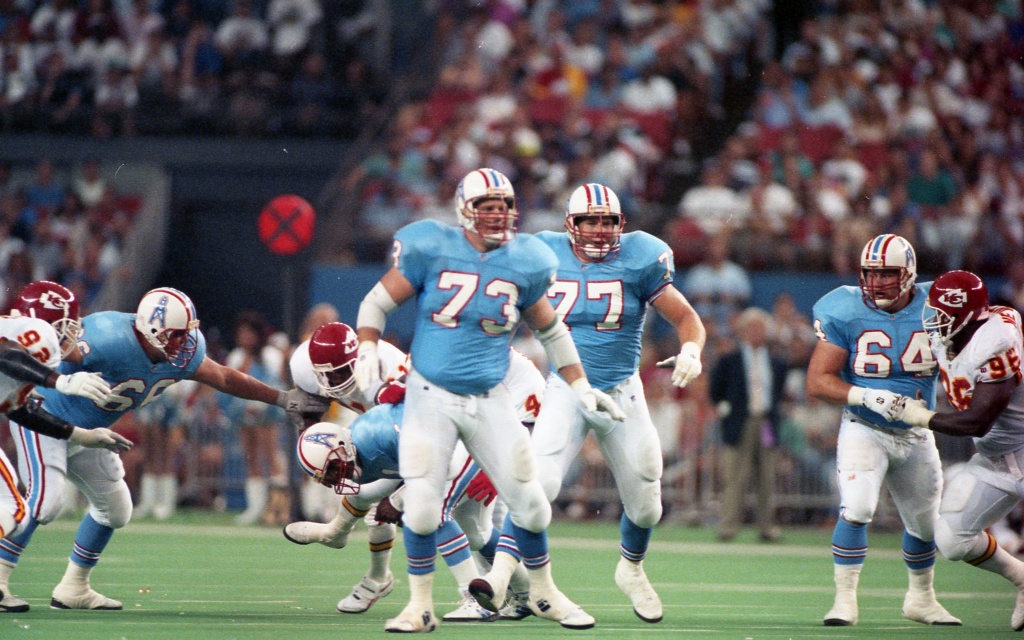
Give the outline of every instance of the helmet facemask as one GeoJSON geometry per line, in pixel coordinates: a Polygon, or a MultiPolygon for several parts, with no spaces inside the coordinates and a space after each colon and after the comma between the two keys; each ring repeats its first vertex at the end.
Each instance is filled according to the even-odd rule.
{"type": "Polygon", "coordinates": [[[358,351],[358,340],[355,332],[348,325],[338,322],[332,322],[319,327],[310,338],[308,348],[310,359],[318,385],[327,395],[344,401],[355,387],[354,369],[358,351]]]}
{"type": "Polygon", "coordinates": [[[865,305],[871,308],[884,310],[891,307],[910,293],[915,283],[917,275],[916,264],[916,256],[910,244],[902,237],[892,234],[883,234],[873,239],[866,244],[861,254],[859,284],[865,305]]]}
{"type": "Polygon", "coordinates": [[[925,330],[937,336],[942,343],[948,347],[957,335],[972,322],[985,319],[989,316],[988,305],[988,292],[983,282],[973,273],[962,271],[952,271],[938,277],[930,289],[929,296],[922,311],[922,322],[925,330]]]}
{"type": "Polygon", "coordinates": [[[573,251],[581,259],[589,261],[604,261],[618,253],[625,220],[618,197],[611,189],[596,183],[588,183],[577,188],[571,195],[567,203],[565,225],[573,251]],[[581,224],[585,225],[586,229],[581,228],[581,224]]]}
{"type": "Polygon", "coordinates": [[[146,340],[152,346],[164,354],[167,362],[176,369],[188,366],[198,349],[198,333],[199,321],[190,299],[182,292],[167,287],[149,291],[141,300],[135,317],[135,328],[146,340]]]}
{"type": "Polygon", "coordinates": [[[498,248],[514,239],[517,228],[518,212],[513,188],[507,177],[495,170],[484,168],[469,173],[459,184],[456,194],[456,212],[460,225],[469,232],[477,235],[488,249],[498,248]]]}

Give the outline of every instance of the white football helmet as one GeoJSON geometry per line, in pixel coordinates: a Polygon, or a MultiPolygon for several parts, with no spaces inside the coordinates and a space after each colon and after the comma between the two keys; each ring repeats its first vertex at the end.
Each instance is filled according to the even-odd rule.
{"type": "Polygon", "coordinates": [[[866,244],[861,254],[861,267],[859,282],[865,304],[872,308],[884,309],[890,307],[913,288],[917,276],[916,257],[913,247],[903,237],[892,234],[884,234],[876,237],[866,244]],[[873,275],[872,271],[885,271],[888,270],[899,271],[898,281],[890,283],[880,283],[876,281],[877,275],[873,275]]]}
{"type": "Polygon", "coordinates": [[[357,495],[360,488],[359,481],[360,471],[357,461],[357,452],[348,427],[329,422],[320,422],[309,427],[300,434],[297,445],[297,454],[301,467],[320,484],[331,488],[339,495],[357,495]]]}
{"type": "Polygon", "coordinates": [[[135,321],[135,329],[153,346],[163,352],[171,365],[180,368],[186,367],[197,351],[199,322],[194,305],[184,293],[172,288],[158,288],[147,292],[142,298],[138,306],[135,321]]]}
{"type": "Polygon", "coordinates": [[[459,184],[456,193],[456,211],[460,225],[467,230],[480,236],[489,247],[498,247],[512,240],[516,231],[518,216],[513,186],[507,177],[494,169],[482,168],[473,171],[466,175],[459,184]],[[493,211],[481,212],[477,210],[478,204],[490,200],[501,200],[505,206],[503,211],[493,211]]]}
{"type": "Polygon", "coordinates": [[[619,251],[621,235],[625,220],[618,197],[609,187],[595,183],[589,183],[576,188],[567,201],[565,225],[573,249],[579,258],[595,261],[605,260],[619,251]],[[584,231],[579,228],[580,218],[589,218],[597,223],[596,229],[584,231]],[[615,226],[611,229],[606,229],[604,225],[607,220],[611,220],[615,226]]]}

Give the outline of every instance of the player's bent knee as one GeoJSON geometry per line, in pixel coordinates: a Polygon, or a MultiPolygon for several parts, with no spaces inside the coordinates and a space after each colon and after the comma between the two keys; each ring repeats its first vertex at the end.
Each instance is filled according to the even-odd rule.
{"type": "Polygon", "coordinates": [[[663,472],[663,461],[659,444],[658,442],[651,440],[645,440],[638,452],[638,463],[637,467],[641,479],[646,482],[656,482],[660,480],[663,472]]]}
{"type": "Polygon", "coordinates": [[[557,473],[548,474],[544,472],[541,476],[540,483],[543,489],[545,495],[545,499],[550,503],[556,500],[561,488],[561,476],[557,473]]]}
{"type": "Polygon", "coordinates": [[[64,510],[65,504],[64,492],[63,487],[58,491],[51,492],[55,495],[50,495],[51,491],[47,491],[47,495],[36,509],[34,515],[39,524],[45,525],[51,522],[59,516],[64,510]]]}
{"type": "Polygon", "coordinates": [[[541,491],[523,487],[527,489],[522,494],[522,499],[515,505],[510,505],[513,522],[518,526],[532,532],[537,533],[547,528],[551,519],[551,506],[541,491]]]}
{"type": "Polygon", "coordinates": [[[949,524],[941,520],[936,524],[935,531],[935,542],[941,554],[947,559],[951,561],[961,561],[965,559],[975,546],[977,535],[969,535],[959,534],[953,531],[949,524]]]}
{"type": "Polygon", "coordinates": [[[869,505],[844,505],[841,515],[842,519],[851,524],[858,525],[866,525],[872,522],[876,504],[869,505]]]}
{"type": "Polygon", "coordinates": [[[660,485],[652,483],[644,486],[639,500],[631,501],[631,505],[624,505],[624,509],[628,518],[637,526],[645,529],[654,527],[660,521],[663,514],[660,485]]]}
{"type": "Polygon", "coordinates": [[[130,492],[126,483],[122,482],[117,484],[115,489],[106,496],[106,505],[94,505],[90,512],[98,523],[117,529],[124,527],[130,520],[133,508],[130,492]]]}
{"type": "Polygon", "coordinates": [[[407,483],[404,497],[406,508],[403,515],[404,526],[409,528],[414,532],[420,535],[428,535],[436,530],[441,518],[442,502],[441,496],[436,494],[432,489],[429,482],[421,479],[410,479],[407,483]]]}

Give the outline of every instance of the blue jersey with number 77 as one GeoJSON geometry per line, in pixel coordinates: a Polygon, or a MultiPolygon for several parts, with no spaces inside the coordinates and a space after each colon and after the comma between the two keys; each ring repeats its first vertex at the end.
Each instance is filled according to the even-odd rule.
{"type": "Polygon", "coordinates": [[[59,369],[62,374],[70,374],[80,371],[99,372],[112,388],[113,397],[102,407],[83,397],[62,394],[53,389],[36,388],[44,399],[43,407],[55,416],[83,428],[110,427],[123,413],[153,401],[173,383],[190,377],[204,360],[206,351],[205,338],[198,329],[198,349],[187,367],[178,369],[165,361],[152,363],[146,355],[134,332],[135,313],[107,312],[92,313],[82,318],[83,334],[78,342],[84,356],[81,364],[62,362],[59,369]]]}
{"type": "Polygon", "coordinates": [[[555,283],[548,292],[557,313],[568,326],[590,383],[600,389],[610,389],[632,375],[639,365],[642,344],[641,340],[647,306],[661,295],[674,280],[674,262],[672,252],[666,243],[646,232],[638,231],[621,235],[619,252],[605,261],[586,262],[579,259],[573,251],[567,233],[544,231],[536,236],[552,248],[560,262],[555,283]]]}

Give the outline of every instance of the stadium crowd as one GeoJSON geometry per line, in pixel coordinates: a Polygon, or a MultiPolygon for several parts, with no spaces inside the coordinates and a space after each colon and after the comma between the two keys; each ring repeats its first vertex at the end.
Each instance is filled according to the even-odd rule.
{"type": "MultiPolygon", "coordinates": [[[[358,201],[357,231],[331,260],[381,261],[396,229],[420,218],[453,219],[449,195],[468,169],[490,165],[512,178],[525,232],[561,228],[568,192],[586,181],[606,184],[619,193],[630,229],[647,229],[672,245],[684,292],[709,329],[704,371],[735,346],[735,319],[751,301],[749,272],[780,269],[834,272],[853,281],[860,248],[877,233],[897,232],[916,246],[923,275],[961,267],[1008,282],[993,299],[1024,308],[1024,66],[1020,64],[1024,22],[1019,2],[872,2],[824,3],[790,43],[773,40],[768,3],[757,0],[526,2],[439,2],[435,33],[437,77],[429,90],[400,108],[381,146],[346,176],[345,185],[358,201]]],[[[50,0],[0,3],[0,130],[87,133],[96,137],[182,133],[351,136],[363,110],[384,98],[361,41],[368,28],[357,4],[290,0],[219,2],[131,2],[50,0]]],[[[30,181],[11,182],[10,167],[0,162],[0,271],[4,293],[34,279],[56,279],[78,292],[85,313],[96,290],[117,265],[118,248],[131,221],[131,204],[101,179],[94,160],[57,179],[52,163],[43,160],[30,181]]],[[[804,397],[802,376],[816,338],[808,319],[783,292],[772,309],[771,351],[789,364],[778,486],[826,492],[829,509],[788,513],[789,522],[831,517],[837,408],[804,397]]],[[[717,417],[703,376],[685,390],[674,390],[655,362],[679,349],[653,319],[640,369],[666,458],[669,510],[684,515],[712,490],[717,417]]],[[[231,471],[231,422],[210,392],[195,391],[178,398],[173,412],[126,417],[125,431],[146,431],[145,420],[175,427],[173,471],[195,504],[232,506],[220,476],[231,471]]],[[[585,445],[560,508],[580,517],[596,514],[606,501],[607,471],[585,445]]],[[[136,491],[145,472],[145,445],[125,459],[136,491]]],[[[519,343],[531,358],[541,352],[527,335],[519,343]]],[[[279,456],[291,455],[281,421],[279,456]]],[[[212,344],[210,352],[224,362],[228,346],[212,344]]],[[[270,342],[285,357],[292,345],[270,342]]]]}

